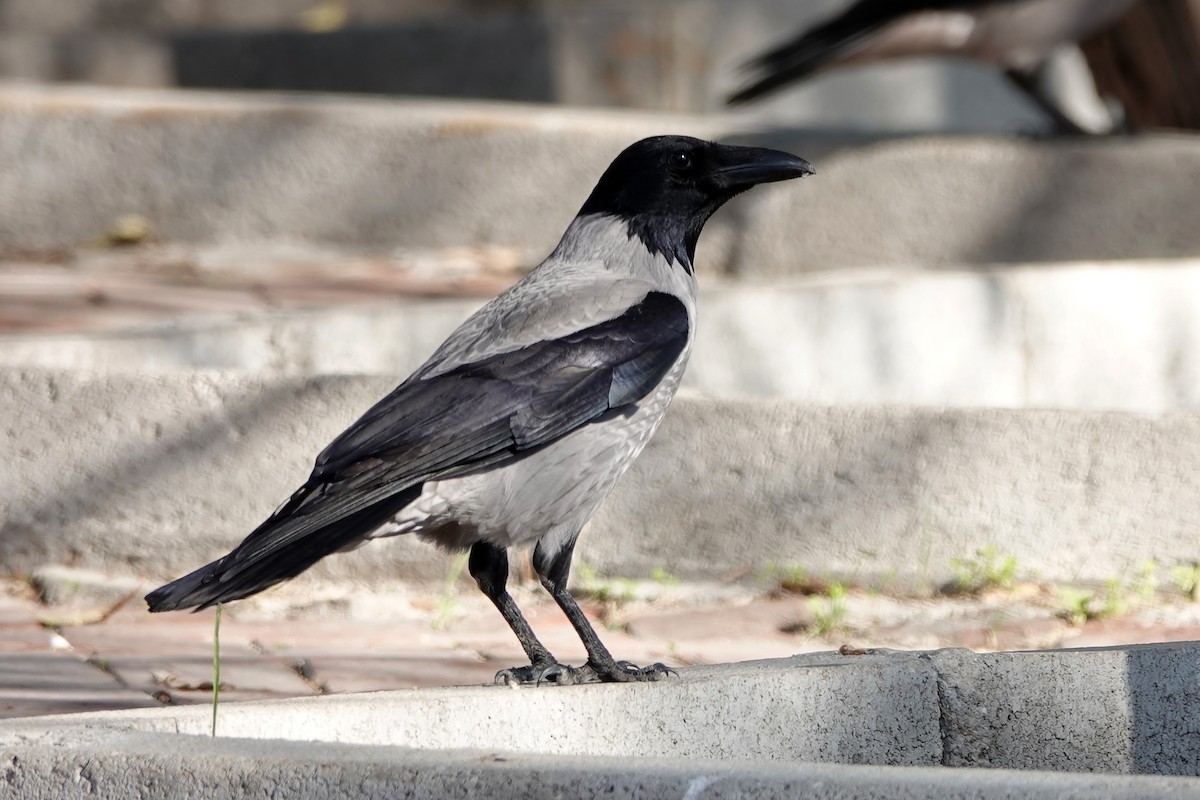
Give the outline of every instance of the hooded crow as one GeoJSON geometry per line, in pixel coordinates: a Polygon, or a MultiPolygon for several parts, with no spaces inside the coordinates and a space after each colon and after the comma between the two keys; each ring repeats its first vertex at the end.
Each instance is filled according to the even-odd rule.
{"type": "Polygon", "coordinates": [[[531,664],[499,672],[496,680],[522,682],[646,681],[669,672],[661,663],[641,668],[613,659],[566,588],[572,553],[580,530],[653,435],[679,385],[694,337],[696,313],[695,245],[706,221],[726,201],[755,185],[813,174],[811,164],[785,152],[712,143],[681,136],[660,136],[633,143],[612,162],[547,260],[464,322],[417,371],[362,416],[318,455],[311,476],[273,514],[227,555],[146,595],[151,611],[203,608],[251,595],[297,575],[327,555],[378,537],[411,533],[449,550],[469,550],[469,572],[518,637],[531,664]],[[538,640],[506,589],[509,547],[533,547],[533,567],[584,643],[589,658],[581,667],[562,666],[538,640]]]}
{"type": "Polygon", "coordinates": [[[754,75],[748,84],[728,99],[731,104],[742,103],[771,93],[787,85],[839,66],[915,56],[959,56],[993,63],[1004,69],[1006,77],[1053,119],[1061,131],[1081,132],[1081,128],[1047,94],[1038,75],[1058,46],[1075,43],[1108,25],[1134,4],[1132,0],[859,0],[838,16],[833,17],[749,61],[745,68],[754,75]]]}

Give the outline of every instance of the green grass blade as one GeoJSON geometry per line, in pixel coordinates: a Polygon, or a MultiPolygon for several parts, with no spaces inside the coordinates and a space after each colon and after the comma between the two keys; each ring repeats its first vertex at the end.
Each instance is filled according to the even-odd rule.
{"type": "Polygon", "coordinates": [[[217,723],[220,687],[220,645],[219,641],[222,606],[219,602],[215,607],[214,628],[212,700],[211,736],[215,737],[217,733],[217,723]]]}

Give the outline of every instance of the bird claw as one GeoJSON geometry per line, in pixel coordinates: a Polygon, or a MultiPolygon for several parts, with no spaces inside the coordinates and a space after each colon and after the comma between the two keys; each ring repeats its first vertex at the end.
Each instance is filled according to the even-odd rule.
{"type": "Polygon", "coordinates": [[[536,685],[540,686],[544,683],[564,686],[587,682],[579,670],[567,665],[556,663],[540,671],[536,680],[536,685]]]}
{"type": "Polygon", "coordinates": [[[518,686],[524,683],[528,683],[530,679],[527,674],[532,671],[532,667],[514,667],[504,669],[497,672],[494,677],[494,683],[498,685],[514,686],[518,686]]]}
{"type": "Polygon", "coordinates": [[[668,675],[678,675],[677,671],[659,662],[644,667],[640,667],[628,661],[617,661],[612,664],[610,668],[598,669],[590,664],[586,665],[596,673],[599,680],[610,682],[642,682],[657,681],[668,675]]]}
{"type": "Polygon", "coordinates": [[[557,663],[522,666],[502,670],[496,673],[495,684],[514,686],[550,684],[560,686],[578,685],[603,682],[643,682],[656,681],[668,675],[677,675],[677,671],[661,663],[640,667],[628,661],[619,661],[597,666],[590,661],[578,667],[557,663]]]}

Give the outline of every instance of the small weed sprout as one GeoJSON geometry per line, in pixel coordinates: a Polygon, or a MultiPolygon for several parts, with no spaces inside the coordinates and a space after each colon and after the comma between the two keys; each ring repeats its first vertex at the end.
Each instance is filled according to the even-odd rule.
{"type": "Polygon", "coordinates": [[[1159,580],[1158,576],[1159,566],[1155,560],[1149,559],[1140,564],[1136,574],[1130,583],[1129,590],[1143,601],[1148,602],[1154,599],[1159,587],[1159,580]]]}
{"type": "Polygon", "coordinates": [[[811,630],[816,636],[823,636],[840,629],[843,625],[847,612],[846,598],[847,590],[843,584],[835,582],[831,584],[823,595],[810,598],[808,602],[809,609],[813,616],[813,624],[811,630]]]}
{"type": "Polygon", "coordinates": [[[769,586],[771,589],[800,594],[811,593],[814,582],[810,580],[806,568],[798,564],[773,561],[765,563],[758,573],[757,580],[760,585],[769,586]]]}
{"type": "Polygon", "coordinates": [[[222,603],[217,603],[215,608],[214,623],[213,663],[212,698],[211,737],[215,738],[217,734],[217,724],[219,705],[220,683],[220,627],[222,612],[222,603]]]}
{"type": "Polygon", "coordinates": [[[995,588],[1010,590],[1015,587],[1018,570],[1018,560],[1013,556],[1002,553],[996,545],[990,544],[977,550],[973,557],[951,559],[951,565],[955,572],[953,587],[955,591],[966,593],[976,593],[995,588]]]}
{"type": "Polygon", "coordinates": [[[633,581],[618,579],[610,580],[602,578],[596,570],[588,564],[581,562],[575,568],[575,573],[580,582],[579,593],[604,604],[620,605],[631,601],[636,597],[635,587],[633,581]]]}
{"type": "Polygon", "coordinates": [[[1058,587],[1058,593],[1064,605],[1061,615],[1070,625],[1081,626],[1091,618],[1090,606],[1096,595],[1093,591],[1070,586],[1058,587]]]}
{"type": "Polygon", "coordinates": [[[1099,593],[1095,590],[1072,586],[1062,586],[1057,589],[1064,606],[1059,615],[1071,625],[1080,626],[1089,621],[1109,618],[1127,613],[1130,607],[1124,582],[1118,578],[1105,580],[1103,590],[1099,593]]]}
{"type": "Polygon", "coordinates": [[[1118,578],[1105,580],[1103,596],[1100,605],[1095,614],[1095,618],[1100,619],[1119,616],[1128,612],[1129,608],[1124,582],[1118,578]]]}
{"type": "Polygon", "coordinates": [[[1200,602],[1200,562],[1192,562],[1194,563],[1174,565],[1170,570],[1171,577],[1178,589],[1192,602],[1200,602]]]}
{"type": "Polygon", "coordinates": [[[755,579],[758,584],[765,587],[778,583],[778,576],[780,568],[779,562],[775,561],[768,561],[761,566],[756,572],[755,579]]]}
{"type": "Polygon", "coordinates": [[[654,568],[650,576],[651,580],[660,585],[666,587],[675,587],[680,583],[680,579],[675,575],[671,573],[663,567],[659,566],[654,568]]]}

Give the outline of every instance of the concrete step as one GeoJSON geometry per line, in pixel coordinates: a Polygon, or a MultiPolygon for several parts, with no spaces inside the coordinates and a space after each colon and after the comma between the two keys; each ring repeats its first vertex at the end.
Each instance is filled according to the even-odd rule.
{"type": "MultiPolygon", "coordinates": [[[[1120,579],[1150,558],[1165,566],[1196,561],[1195,521],[1200,490],[1200,415],[1180,412],[1154,416],[1112,412],[811,406],[783,401],[719,400],[686,393],[677,400],[662,429],[582,536],[580,556],[604,575],[644,576],[661,567],[683,578],[702,580],[787,562],[876,586],[928,589],[953,577],[953,562],[990,546],[1013,556],[1024,574],[1065,581],[1120,579]]],[[[0,564],[17,575],[53,561],[151,577],[173,577],[227,551],[307,476],[313,457],[335,434],[395,385],[392,377],[273,378],[229,373],[109,374],[7,370],[0,372],[0,405],[9,410],[0,423],[8,448],[0,485],[0,564]]],[[[435,579],[445,573],[446,556],[415,540],[402,537],[322,561],[313,578],[344,580],[435,579]]]]}
{"type": "MultiPolygon", "coordinates": [[[[980,407],[1043,407],[1156,412],[1200,407],[1200,260],[942,271],[884,270],[788,280],[707,281],[701,291],[698,338],[684,385],[713,395],[775,397],[816,404],[899,404],[980,407]]],[[[355,295],[358,305],[279,312],[251,305],[242,293],[217,298],[207,280],[192,289],[173,285],[158,288],[159,320],[181,308],[205,308],[209,314],[113,331],[0,336],[0,366],[66,369],[162,371],[201,369],[244,370],[259,375],[377,374],[400,377],[413,371],[483,300],[477,297],[435,300],[407,299],[381,304],[369,285],[355,295]]],[[[82,318],[119,313],[125,297],[130,310],[152,304],[150,290],[93,277],[82,282],[105,286],[105,303],[70,312],[82,318]]],[[[48,296],[38,308],[66,301],[48,296]]],[[[267,279],[258,283],[260,293],[273,284],[267,279]]]]}
{"type": "Polygon", "coordinates": [[[99,713],[0,722],[0,745],[9,759],[5,779],[26,797],[47,796],[64,773],[108,796],[151,781],[169,796],[240,797],[247,779],[288,795],[340,797],[363,791],[364,781],[385,795],[416,786],[435,795],[469,781],[485,796],[552,797],[569,785],[573,796],[700,797],[738,795],[753,797],[1185,797],[1198,791],[1194,776],[1200,775],[1200,759],[1191,734],[1200,723],[1194,674],[1200,646],[1187,643],[1110,649],[980,655],[955,650],[920,653],[811,654],[788,659],[689,669],[658,683],[509,690],[498,686],[339,696],[223,705],[218,718],[219,739],[208,738],[212,712],[204,707],[99,713]]]}
{"type": "Polygon", "coordinates": [[[736,135],[748,125],[740,116],[684,116],[477,103],[382,101],[337,98],[9,86],[0,90],[0,162],[11,166],[0,174],[0,255],[58,253],[92,242],[122,214],[145,214],[162,240],[198,243],[288,241],[373,250],[487,243],[549,251],[613,155],[635,140],[654,133],[687,133],[790,148],[816,163],[819,175],[798,185],[773,186],[748,194],[714,219],[701,243],[698,264],[701,271],[774,276],[849,266],[974,264],[1190,256],[1200,251],[1200,233],[1189,204],[1200,179],[1200,139],[1164,136],[1099,141],[962,138],[856,139],[790,131],[736,135]]]}

